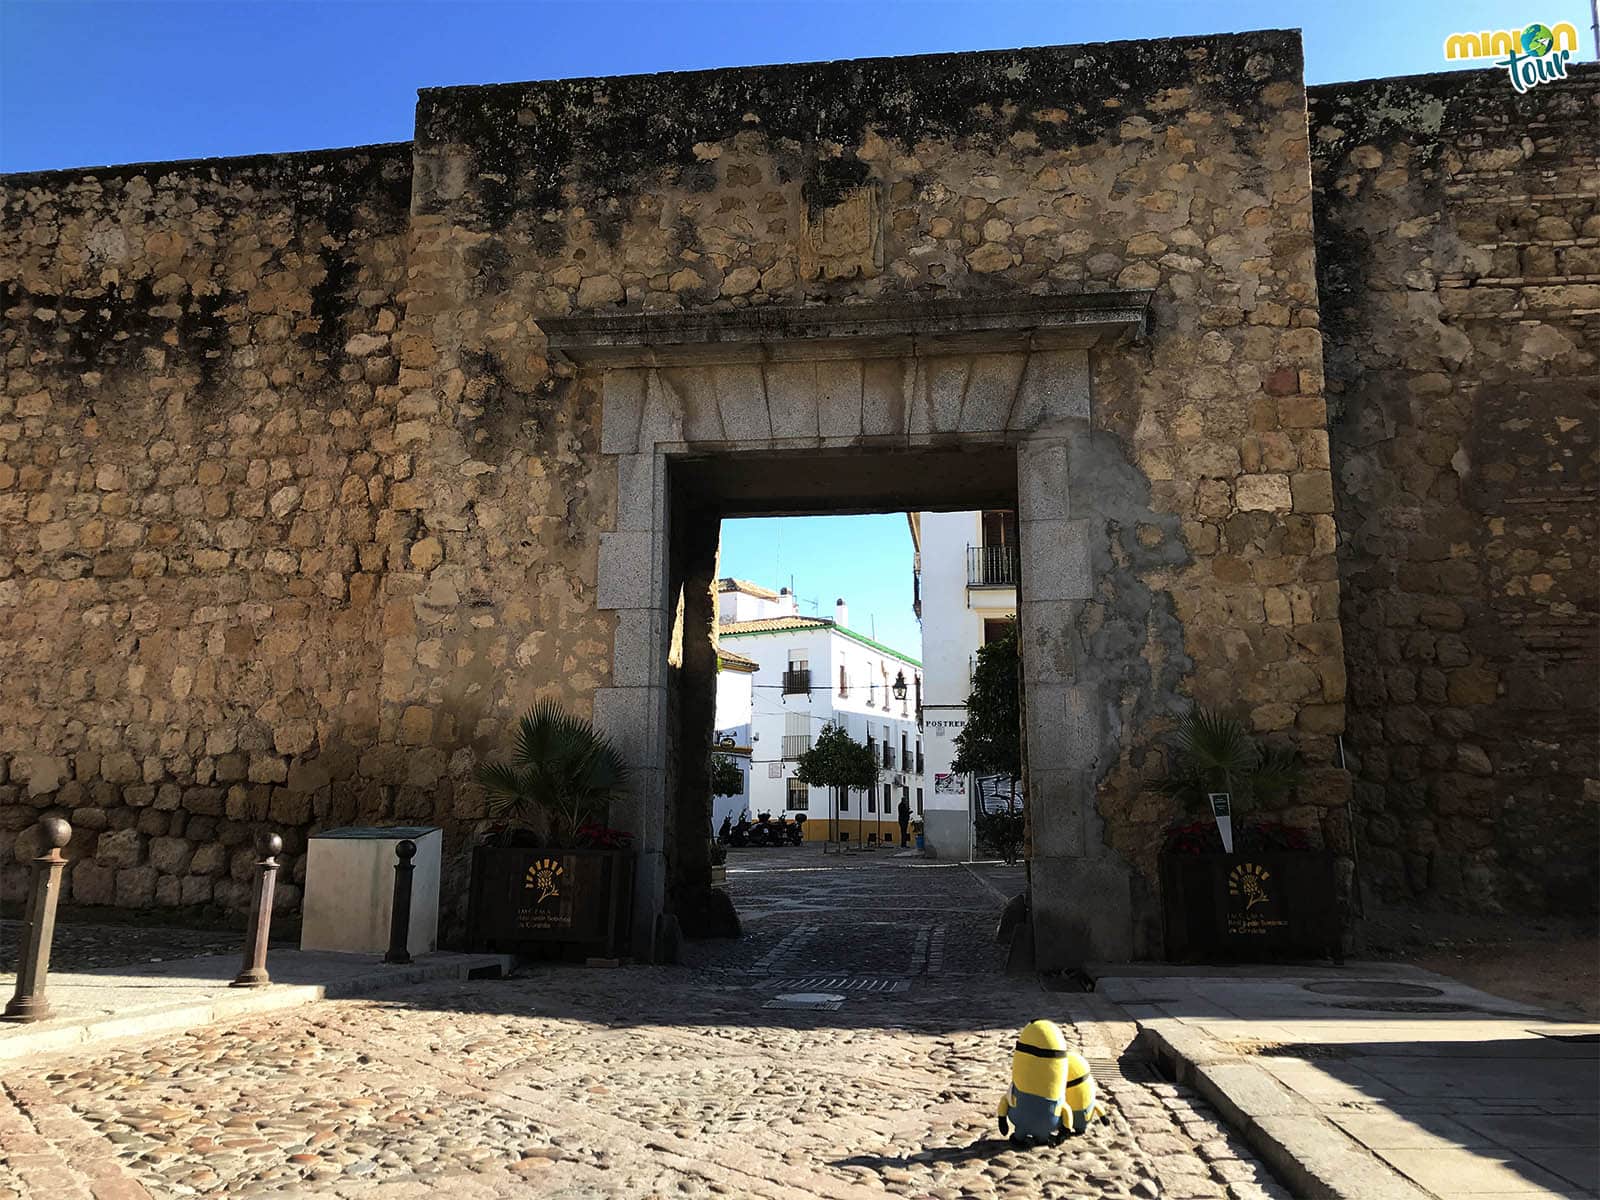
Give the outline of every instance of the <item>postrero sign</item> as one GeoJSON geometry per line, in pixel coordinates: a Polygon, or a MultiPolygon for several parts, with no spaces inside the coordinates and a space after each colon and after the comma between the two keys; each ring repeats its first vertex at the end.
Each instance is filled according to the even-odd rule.
{"type": "Polygon", "coordinates": [[[1514,90],[1521,94],[1541,82],[1567,78],[1566,64],[1578,47],[1578,32],[1571,23],[1561,22],[1553,27],[1537,22],[1520,29],[1449,34],[1444,43],[1444,54],[1447,60],[1493,59],[1492,65],[1506,69],[1514,90]]]}

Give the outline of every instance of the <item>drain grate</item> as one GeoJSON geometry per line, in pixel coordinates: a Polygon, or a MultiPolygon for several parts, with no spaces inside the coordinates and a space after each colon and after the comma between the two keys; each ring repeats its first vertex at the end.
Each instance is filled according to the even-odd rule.
{"type": "Polygon", "coordinates": [[[1363,1000],[1327,1003],[1322,1006],[1346,1010],[1423,1014],[1434,1013],[1450,1013],[1484,1011],[1467,1004],[1420,1000],[1363,1000]]]}
{"type": "Polygon", "coordinates": [[[833,976],[811,976],[781,980],[776,986],[797,991],[827,991],[889,994],[904,992],[910,988],[909,980],[893,978],[833,976]]]}
{"type": "Polygon", "coordinates": [[[1305,990],[1320,994],[1352,997],[1389,999],[1430,997],[1444,995],[1443,990],[1432,986],[1389,981],[1355,980],[1337,980],[1302,984],[1305,990]]]}
{"type": "Polygon", "coordinates": [[[763,1009],[835,1011],[839,1009],[846,998],[841,995],[819,992],[801,992],[781,995],[763,1004],[763,1009]]]}

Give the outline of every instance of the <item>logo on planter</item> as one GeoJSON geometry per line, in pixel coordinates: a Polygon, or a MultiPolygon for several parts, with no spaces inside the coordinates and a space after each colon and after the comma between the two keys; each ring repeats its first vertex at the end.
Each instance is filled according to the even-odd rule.
{"type": "Polygon", "coordinates": [[[1265,886],[1271,875],[1265,868],[1253,863],[1243,863],[1233,869],[1229,876],[1228,887],[1230,896],[1243,898],[1246,913],[1257,904],[1267,903],[1271,899],[1265,886]]]}
{"type": "Polygon", "coordinates": [[[536,891],[535,903],[541,904],[547,900],[559,898],[560,894],[558,879],[564,872],[564,868],[557,860],[547,858],[537,860],[527,868],[524,885],[526,890],[536,891]]]}

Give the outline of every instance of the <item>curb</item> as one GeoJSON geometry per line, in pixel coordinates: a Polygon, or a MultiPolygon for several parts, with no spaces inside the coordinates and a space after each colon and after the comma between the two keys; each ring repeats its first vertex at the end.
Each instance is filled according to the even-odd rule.
{"type": "Polygon", "coordinates": [[[1202,1095],[1296,1195],[1311,1200],[1433,1200],[1432,1193],[1422,1190],[1319,1114],[1311,1104],[1244,1057],[1229,1053],[1191,1026],[1174,1019],[1137,1020],[1140,1040],[1150,1049],[1164,1072],[1202,1095]]]}
{"type": "Polygon", "coordinates": [[[488,967],[504,974],[510,971],[513,957],[506,955],[453,956],[453,961],[384,968],[381,972],[343,979],[330,984],[273,984],[261,989],[242,989],[207,1000],[170,1004],[124,1015],[78,1020],[68,1016],[17,1028],[0,1036],[0,1066],[42,1053],[71,1051],[100,1042],[196,1028],[239,1017],[282,1011],[323,1000],[370,995],[429,981],[465,978],[488,967]]]}

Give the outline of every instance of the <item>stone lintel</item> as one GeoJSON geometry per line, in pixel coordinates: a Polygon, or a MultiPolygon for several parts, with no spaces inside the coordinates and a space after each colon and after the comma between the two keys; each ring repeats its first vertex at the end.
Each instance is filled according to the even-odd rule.
{"type": "Polygon", "coordinates": [[[686,363],[862,359],[1020,350],[1082,349],[1144,335],[1151,291],[1135,290],[969,300],[901,301],[858,304],[762,306],[730,311],[602,313],[540,319],[551,354],[586,365],[616,367],[686,363]]]}

